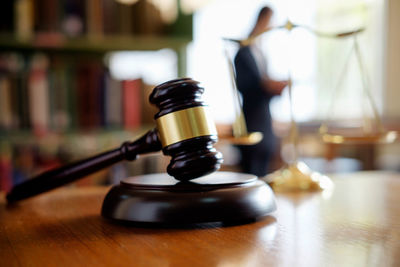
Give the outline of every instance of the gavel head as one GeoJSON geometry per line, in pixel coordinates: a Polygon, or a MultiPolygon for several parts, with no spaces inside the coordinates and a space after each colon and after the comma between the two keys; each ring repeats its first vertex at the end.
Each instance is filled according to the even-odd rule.
{"type": "Polygon", "coordinates": [[[158,107],[159,111],[154,117],[156,121],[160,140],[162,145],[162,150],[165,155],[171,156],[171,161],[167,168],[168,174],[181,181],[185,181],[205,175],[215,171],[219,169],[222,162],[222,154],[215,149],[213,145],[218,139],[216,128],[211,116],[207,113],[207,107],[201,98],[204,89],[198,85],[199,83],[189,78],[184,78],[166,82],[155,87],[149,98],[150,102],[158,107]]]}

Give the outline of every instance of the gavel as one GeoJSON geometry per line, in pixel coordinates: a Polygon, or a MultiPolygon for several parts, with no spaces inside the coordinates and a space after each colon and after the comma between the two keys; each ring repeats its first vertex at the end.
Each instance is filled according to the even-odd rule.
{"type": "Polygon", "coordinates": [[[197,81],[187,78],[168,81],[155,87],[149,98],[149,102],[159,107],[159,112],[155,114],[156,127],[135,141],[131,142],[124,142],[120,147],[80,161],[48,171],[16,186],[7,194],[7,202],[13,202],[28,198],[74,181],[123,160],[135,160],[138,155],[162,150],[163,154],[171,157],[171,161],[167,167],[167,173],[183,183],[190,180],[213,172],[219,169],[223,160],[222,155],[212,146],[218,139],[216,128],[211,117],[208,113],[207,108],[201,97],[204,91],[197,81]]]}

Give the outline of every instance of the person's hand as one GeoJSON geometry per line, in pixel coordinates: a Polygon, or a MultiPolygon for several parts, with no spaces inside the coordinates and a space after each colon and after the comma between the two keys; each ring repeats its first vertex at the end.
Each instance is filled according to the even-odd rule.
{"type": "Polygon", "coordinates": [[[272,95],[280,95],[285,87],[288,85],[288,81],[279,81],[268,79],[269,80],[265,80],[264,85],[266,86],[264,86],[267,92],[272,95]]]}

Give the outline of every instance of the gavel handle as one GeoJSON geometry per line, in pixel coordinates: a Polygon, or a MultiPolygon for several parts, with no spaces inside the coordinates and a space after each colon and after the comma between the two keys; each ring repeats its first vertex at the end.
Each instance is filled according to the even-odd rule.
{"type": "Polygon", "coordinates": [[[13,202],[28,198],[74,181],[123,160],[135,160],[139,154],[158,151],[161,150],[161,144],[158,138],[157,130],[153,129],[137,140],[133,142],[125,142],[120,147],[80,161],[48,171],[14,187],[7,195],[8,202],[13,202]]]}

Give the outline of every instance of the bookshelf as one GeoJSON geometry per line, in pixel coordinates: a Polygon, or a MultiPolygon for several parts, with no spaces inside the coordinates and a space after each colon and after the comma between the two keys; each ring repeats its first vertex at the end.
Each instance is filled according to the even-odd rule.
{"type": "MultiPolygon", "coordinates": [[[[104,60],[105,55],[110,52],[123,51],[155,51],[166,48],[172,49],[177,55],[177,71],[179,78],[186,75],[186,48],[192,39],[192,15],[184,15],[178,8],[177,15],[174,21],[166,23],[161,19],[161,13],[150,1],[140,0],[133,5],[123,5],[114,0],[64,0],[60,1],[44,0],[17,0],[0,2],[0,190],[9,190],[11,186],[29,178],[44,170],[82,158],[120,145],[123,141],[135,139],[151,127],[153,108],[148,105],[147,98],[154,85],[147,85],[140,79],[120,81],[112,77],[104,60]]],[[[131,164],[123,163],[91,177],[81,184],[86,184],[114,182],[123,177],[147,172],[155,172],[164,170],[164,161],[157,156],[151,155],[131,164]]]]}
{"type": "Polygon", "coordinates": [[[186,60],[186,47],[192,41],[191,37],[186,37],[174,36],[170,37],[166,36],[118,36],[116,35],[93,38],[86,37],[72,38],[66,38],[62,36],[57,36],[53,42],[46,42],[46,38],[41,38],[23,41],[19,40],[12,34],[0,34],[0,53],[11,52],[18,52],[24,54],[30,54],[38,52],[63,55],[76,55],[83,54],[87,56],[101,56],[108,52],[136,50],[149,51],[154,51],[166,48],[172,49],[176,52],[178,59],[178,75],[181,77],[185,76],[186,68],[184,61],[186,60]]]}

